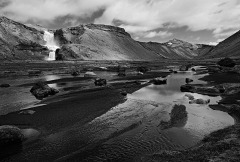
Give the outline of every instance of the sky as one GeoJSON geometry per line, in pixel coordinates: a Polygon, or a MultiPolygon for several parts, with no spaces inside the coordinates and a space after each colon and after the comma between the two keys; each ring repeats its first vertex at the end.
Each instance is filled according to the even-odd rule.
{"type": "Polygon", "coordinates": [[[73,26],[90,23],[112,25],[124,28],[128,32],[129,32],[134,40],[142,41],[165,42],[174,38],[179,39],[193,43],[201,43],[215,45],[235,33],[240,30],[240,0],[0,0],[0,15],[5,16],[11,19],[27,24],[38,24],[45,27],[54,29],[59,28],[73,26]]]}

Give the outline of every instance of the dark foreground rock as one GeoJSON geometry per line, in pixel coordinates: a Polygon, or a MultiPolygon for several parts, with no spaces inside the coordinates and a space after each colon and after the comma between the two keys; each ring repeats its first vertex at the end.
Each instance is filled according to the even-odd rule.
{"type": "Polygon", "coordinates": [[[210,99],[205,100],[203,99],[194,99],[188,102],[191,104],[206,104],[210,103],[210,99]]]}
{"type": "Polygon", "coordinates": [[[6,88],[10,87],[10,84],[6,84],[4,83],[5,84],[0,84],[1,89],[2,88],[6,88]]]}
{"type": "Polygon", "coordinates": [[[187,83],[193,82],[193,80],[189,78],[186,78],[185,81],[187,83]]]}
{"type": "Polygon", "coordinates": [[[24,138],[23,134],[22,134],[20,129],[14,126],[4,125],[5,126],[0,126],[0,159],[4,157],[18,152],[21,151],[22,145],[22,141],[23,143],[24,138]]]}
{"type": "Polygon", "coordinates": [[[38,82],[31,88],[30,92],[38,99],[42,100],[42,99],[47,97],[51,95],[54,95],[60,92],[56,89],[49,87],[46,83],[42,82],[38,82]]]}
{"type": "Polygon", "coordinates": [[[235,61],[230,58],[226,58],[222,59],[216,63],[219,65],[225,67],[233,67],[237,64],[234,62],[235,61]]]}

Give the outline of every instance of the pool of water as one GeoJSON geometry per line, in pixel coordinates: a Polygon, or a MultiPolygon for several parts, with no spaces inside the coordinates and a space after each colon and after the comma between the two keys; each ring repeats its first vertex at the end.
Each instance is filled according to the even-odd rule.
{"type": "Polygon", "coordinates": [[[234,120],[231,116],[224,112],[213,110],[209,107],[209,104],[216,104],[222,97],[210,97],[210,96],[193,93],[180,92],[180,86],[185,84],[185,78],[190,78],[194,80],[193,84],[207,84],[205,82],[197,80],[205,75],[193,75],[196,73],[189,71],[187,72],[180,72],[176,74],[172,74],[167,77],[167,85],[150,85],[139,90],[127,96],[127,101],[113,108],[106,113],[86,125],[87,132],[89,132],[89,138],[94,142],[108,139],[103,145],[93,152],[99,152],[96,154],[90,155],[86,158],[87,160],[91,159],[102,158],[106,160],[111,159],[133,158],[139,155],[157,152],[163,150],[172,150],[183,149],[194,146],[196,144],[208,134],[212,132],[234,124],[234,120]],[[180,120],[177,124],[166,129],[161,128],[161,122],[168,122],[170,119],[170,112],[175,104],[185,105],[188,114],[186,119],[180,120]],[[190,94],[197,98],[210,99],[210,103],[205,105],[189,104],[189,100],[184,94],[190,94]],[[116,152],[121,152],[121,154],[117,156],[116,152]],[[104,158],[100,156],[104,154],[104,158]]]}

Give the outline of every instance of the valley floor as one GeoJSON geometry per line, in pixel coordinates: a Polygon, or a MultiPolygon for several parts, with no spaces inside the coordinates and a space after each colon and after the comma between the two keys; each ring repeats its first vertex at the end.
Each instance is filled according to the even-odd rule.
{"type": "MultiPolygon", "coordinates": [[[[106,61],[93,61],[75,62],[72,61],[68,62],[5,62],[0,65],[0,82],[9,82],[12,87],[2,90],[11,96],[16,89],[32,101],[19,106],[18,102],[23,102],[22,98],[12,98],[14,104],[0,107],[0,125],[15,125],[22,129],[34,129],[41,133],[36,137],[31,137],[23,143],[22,151],[17,154],[2,158],[3,161],[37,161],[74,161],[86,159],[96,154],[93,160],[100,161],[108,160],[131,161],[236,161],[240,158],[240,133],[239,118],[240,106],[238,97],[239,93],[231,96],[223,97],[223,101],[229,105],[232,103],[238,108],[232,113],[224,107],[216,106],[212,109],[220,109],[230,114],[235,120],[235,125],[211,133],[202,140],[190,148],[178,141],[172,142],[169,138],[172,132],[161,133],[161,138],[153,136],[157,140],[150,140],[140,134],[135,138],[130,138],[133,134],[137,134],[139,125],[151,124],[147,122],[154,122],[156,116],[149,116],[152,120],[136,123],[138,118],[146,112],[139,111],[138,115],[132,114],[128,116],[120,117],[125,109],[114,116],[121,119],[119,128],[124,125],[124,129],[115,130],[111,123],[99,117],[107,115],[106,119],[110,119],[114,121],[108,113],[118,105],[124,104],[127,100],[123,93],[131,94],[142,88],[151,85],[147,82],[154,78],[167,76],[171,73],[167,70],[183,64],[189,64],[189,61],[155,62],[132,62],[106,61]],[[44,80],[50,85],[60,89],[60,93],[54,96],[49,97],[39,102],[31,96],[29,91],[33,83],[39,80],[44,80]],[[77,77],[73,77],[69,74],[76,69],[80,69],[84,71],[94,71],[99,77],[108,79],[108,85],[105,87],[95,87],[92,78],[77,77]],[[127,77],[118,77],[116,71],[118,64],[126,68],[127,77]],[[143,75],[136,75],[136,68],[143,65],[152,69],[143,75]],[[33,104],[38,106],[28,109],[34,111],[34,114],[22,114],[23,109],[27,104],[30,108],[33,104]],[[29,76],[30,72],[42,71],[40,76],[29,76]],[[101,155],[107,152],[103,150],[107,150],[112,158],[101,155]],[[109,67],[107,72],[98,67],[109,67]],[[133,125],[128,125],[128,120],[135,121],[133,125]],[[137,150],[149,150],[142,154],[137,150]],[[117,150],[108,150],[109,145],[117,150]],[[55,76],[51,79],[44,76],[55,76]],[[125,157],[122,160],[119,156],[125,157]],[[163,147],[167,151],[162,151],[163,147]],[[127,160],[126,157],[132,157],[127,160]],[[134,146],[130,148],[130,144],[134,146]],[[99,155],[99,159],[95,158],[99,155]]],[[[232,74],[218,73],[207,75],[201,79],[213,85],[218,85],[224,83],[239,83],[240,79],[239,74],[232,74]]],[[[160,105],[154,102],[144,102],[140,101],[137,105],[131,104],[137,108],[146,105],[153,105],[153,112],[158,106],[169,107],[166,104],[160,105]]],[[[190,64],[208,66],[216,63],[212,61],[192,62],[190,64]]],[[[147,127],[143,129],[149,132],[150,128],[147,127]]],[[[148,135],[157,133],[151,131],[148,135]]]]}

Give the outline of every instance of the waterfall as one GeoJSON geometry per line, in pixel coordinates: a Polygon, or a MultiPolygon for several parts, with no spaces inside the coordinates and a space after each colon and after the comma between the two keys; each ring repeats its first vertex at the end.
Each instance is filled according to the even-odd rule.
{"type": "Polygon", "coordinates": [[[50,50],[49,55],[48,59],[47,57],[46,60],[51,61],[55,60],[55,53],[56,49],[60,48],[59,47],[56,43],[54,39],[54,34],[47,31],[44,31],[44,37],[43,37],[46,42],[45,46],[50,50]]]}

